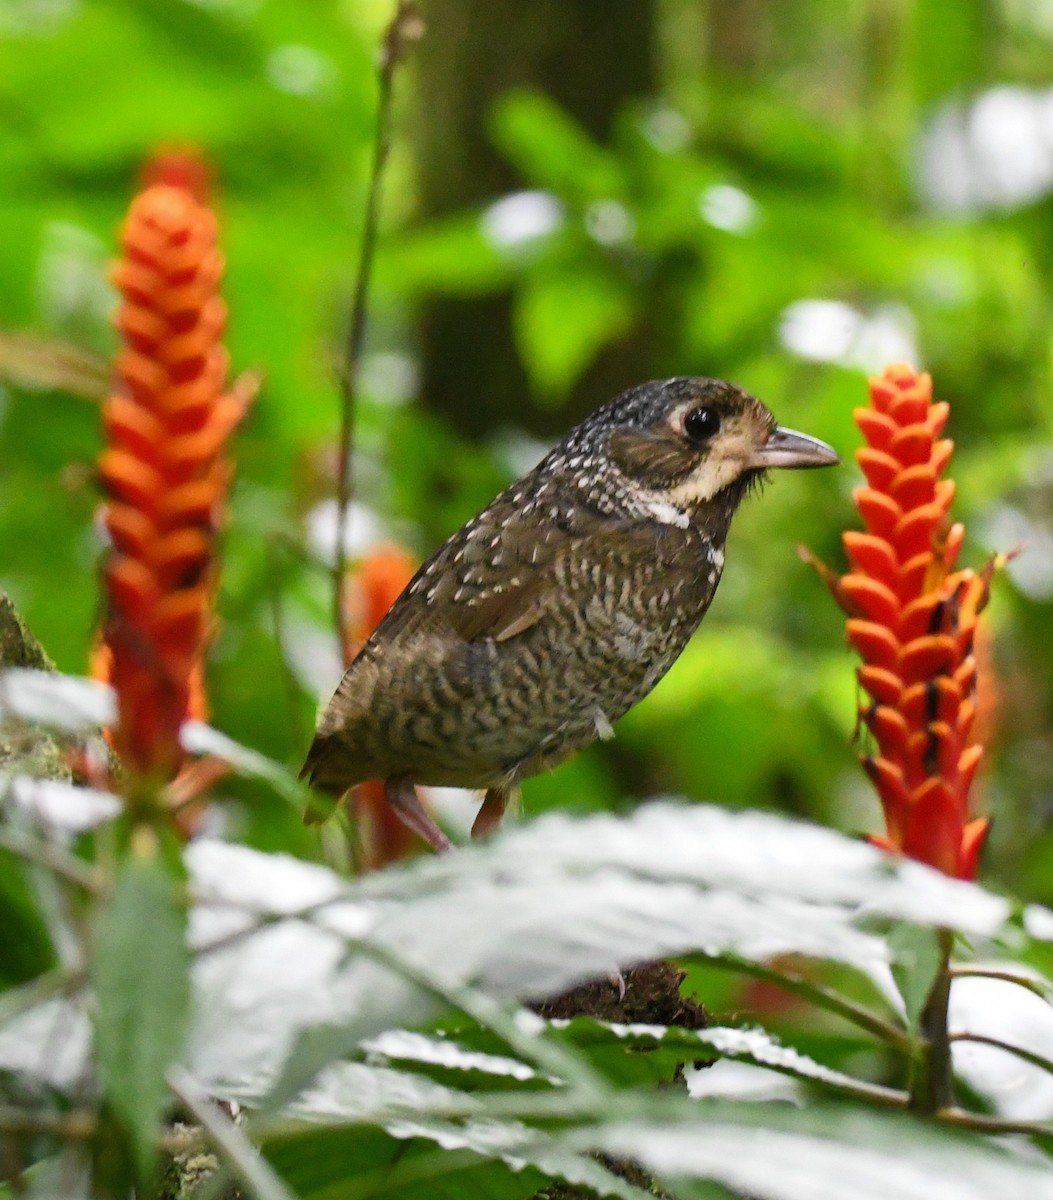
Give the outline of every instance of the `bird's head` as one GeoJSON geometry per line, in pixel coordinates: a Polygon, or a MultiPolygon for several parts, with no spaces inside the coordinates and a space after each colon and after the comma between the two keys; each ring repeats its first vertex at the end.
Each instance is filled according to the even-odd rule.
{"type": "Polygon", "coordinates": [[[752,484],[771,468],[809,468],[836,464],[841,460],[832,448],[817,439],[779,426],[765,404],[730,383],[706,378],[675,378],[647,383],[626,392],[596,412],[580,429],[591,426],[589,439],[618,474],[624,487],[661,518],[680,524],[704,509],[729,516],[752,484]]]}

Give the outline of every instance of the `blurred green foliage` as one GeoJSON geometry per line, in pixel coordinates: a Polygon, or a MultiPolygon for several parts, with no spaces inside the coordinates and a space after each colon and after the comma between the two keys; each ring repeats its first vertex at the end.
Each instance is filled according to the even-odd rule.
{"type": "MultiPolygon", "coordinates": [[[[727,376],[762,396],[784,422],[834,442],[849,465],[839,472],[777,479],[737,517],[723,586],[700,636],[653,695],[626,719],[613,746],[598,748],[526,788],[526,808],[615,806],[660,789],[739,806],[777,807],[850,829],[877,827],[878,807],[853,764],[853,662],[826,591],[795,556],[797,542],[838,563],[840,530],[853,523],[852,408],[865,400],[865,374],[912,347],[951,404],[959,514],[969,524],[968,561],[1026,540],[1014,577],[997,583],[985,671],[994,706],[991,769],[980,790],[997,817],[987,870],[1026,896],[1053,902],[1053,744],[1051,408],[1049,186],[1016,201],[940,207],[918,187],[926,171],[951,172],[926,136],[942,106],[982,99],[994,86],[1050,87],[1053,34],[1039,4],[1021,1],[753,0],[740,6],[667,0],[661,9],[662,81],[652,96],[629,96],[601,140],[526,80],[487,114],[493,146],[520,175],[522,192],[438,218],[420,210],[414,172],[414,105],[444,103],[444,97],[416,95],[412,64],[397,80],[397,143],[388,175],[356,438],[357,497],[385,531],[424,555],[540,452],[500,393],[490,398],[488,442],[469,441],[432,409],[414,382],[421,306],[437,297],[509,296],[514,345],[537,405],[559,410],[606,352],[620,351],[625,387],[659,373],[727,376]],[[812,339],[794,352],[793,319],[812,339]],[[801,309],[815,299],[844,307],[801,309]]],[[[216,169],[234,369],[261,367],[267,381],[235,449],[238,461],[210,683],[216,725],[292,765],[305,749],[315,705],[335,681],[326,566],[306,530],[333,485],[337,408],[334,374],[357,249],[375,111],[374,49],[392,6],[385,0],[62,0],[4,0],[0,23],[0,329],[33,331],[108,356],[114,348],[104,270],[143,160],[163,145],[197,146],[216,169]]],[[[97,403],[37,383],[0,349],[0,578],[62,669],[83,671],[98,619],[96,503],[90,465],[99,447],[97,403]]],[[[240,783],[226,789],[231,826],[257,845],[319,853],[292,814],[240,783]]]]}

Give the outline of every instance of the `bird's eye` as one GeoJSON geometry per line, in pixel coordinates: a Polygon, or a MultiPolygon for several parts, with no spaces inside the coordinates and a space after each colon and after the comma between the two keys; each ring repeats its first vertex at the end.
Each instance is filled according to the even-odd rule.
{"type": "Polygon", "coordinates": [[[720,414],[715,407],[706,405],[697,407],[690,410],[684,415],[683,422],[684,431],[689,440],[697,445],[702,445],[719,431],[720,425],[720,414]]]}

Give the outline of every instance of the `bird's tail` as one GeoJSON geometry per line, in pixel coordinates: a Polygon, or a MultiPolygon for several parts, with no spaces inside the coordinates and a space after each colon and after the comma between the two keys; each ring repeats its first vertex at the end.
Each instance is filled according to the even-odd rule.
{"type": "Polygon", "coordinates": [[[342,797],[349,787],[346,769],[340,773],[334,770],[334,737],[330,735],[318,735],[313,741],[299,774],[299,779],[306,781],[313,788],[304,813],[304,823],[308,825],[321,824],[335,812],[342,797]]]}

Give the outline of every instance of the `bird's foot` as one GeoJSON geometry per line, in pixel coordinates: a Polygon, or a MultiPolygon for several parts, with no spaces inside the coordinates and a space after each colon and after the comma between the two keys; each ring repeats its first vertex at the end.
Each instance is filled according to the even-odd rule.
{"type": "Polygon", "coordinates": [[[385,781],[385,797],[395,813],[404,824],[422,838],[438,853],[445,853],[453,848],[449,839],[422,805],[411,778],[407,774],[390,778],[385,781]]]}
{"type": "Polygon", "coordinates": [[[494,787],[487,790],[481,807],[472,826],[471,835],[473,839],[479,839],[487,836],[497,829],[510,802],[514,810],[518,803],[519,788],[514,786],[509,788],[494,787]]]}

